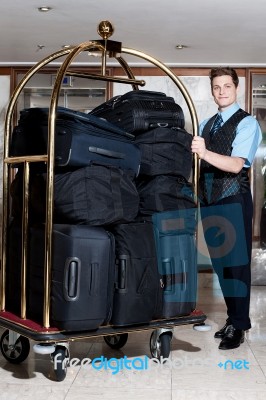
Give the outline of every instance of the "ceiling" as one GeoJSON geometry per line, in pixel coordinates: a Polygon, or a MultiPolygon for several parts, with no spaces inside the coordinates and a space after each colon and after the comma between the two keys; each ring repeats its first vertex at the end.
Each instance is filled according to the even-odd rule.
{"type": "MultiPolygon", "coordinates": [[[[98,23],[103,20],[109,20],[113,25],[115,30],[111,40],[122,42],[123,47],[136,49],[152,56],[170,67],[205,67],[219,65],[230,65],[236,67],[266,67],[266,0],[243,0],[119,0],[0,0],[0,65],[30,65],[61,49],[64,44],[73,45],[100,38],[97,32],[98,23]],[[38,12],[40,6],[51,6],[50,12],[38,12]],[[179,43],[186,46],[182,51],[175,48],[179,43]]],[[[94,65],[98,60],[84,55],[76,63],[94,65]]],[[[128,63],[133,66],[147,65],[142,58],[130,57],[128,63]]]]}

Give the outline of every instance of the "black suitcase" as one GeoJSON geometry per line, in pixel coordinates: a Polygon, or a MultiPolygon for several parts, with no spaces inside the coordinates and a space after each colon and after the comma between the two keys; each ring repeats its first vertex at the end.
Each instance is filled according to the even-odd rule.
{"type": "Polygon", "coordinates": [[[189,210],[180,210],[167,212],[157,213],[152,216],[159,269],[159,271],[163,278],[164,287],[163,309],[162,318],[171,318],[190,314],[196,308],[197,290],[197,258],[195,233],[196,219],[196,210],[191,209],[189,210]]]}
{"type": "MultiPolygon", "coordinates": [[[[138,147],[134,142],[134,136],[117,127],[101,118],[88,114],[61,107],[58,107],[56,115],[55,144],[55,165],[59,167],[83,167],[95,162],[99,164],[108,165],[113,165],[125,169],[130,169],[137,175],[139,171],[140,159],[140,152],[138,147]]],[[[14,128],[11,139],[10,156],[36,155],[47,154],[48,128],[48,108],[29,108],[21,111],[18,125],[14,128]]]]}
{"type": "MultiPolygon", "coordinates": [[[[53,230],[52,280],[51,285],[51,324],[60,329],[71,331],[92,330],[110,321],[113,297],[115,262],[115,253],[113,236],[101,227],[91,227],[76,225],[54,225],[53,230]]],[[[41,319],[43,307],[43,287],[44,275],[43,271],[44,253],[44,230],[40,228],[31,228],[30,243],[30,262],[29,273],[30,277],[29,294],[29,316],[37,321],[41,319]]]]}
{"type": "Polygon", "coordinates": [[[124,224],[116,225],[112,231],[115,237],[116,257],[116,271],[115,288],[113,308],[111,323],[118,326],[144,323],[148,323],[153,319],[157,319],[161,316],[162,298],[163,293],[161,277],[158,270],[157,259],[152,222],[135,222],[128,224],[124,224]]]}
{"type": "Polygon", "coordinates": [[[161,175],[167,175],[167,174],[183,176],[187,181],[190,177],[192,168],[192,153],[191,151],[192,135],[185,130],[180,128],[155,128],[137,136],[136,141],[140,149],[141,153],[140,175],[146,175],[150,176],[161,175]]]}
{"type": "Polygon", "coordinates": [[[184,128],[184,114],[182,108],[176,103],[172,97],[166,96],[166,93],[144,90],[134,90],[122,95],[116,96],[92,110],[90,114],[101,117],[124,129],[129,132],[136,134],[158,127],[177,127],[184,128]]]}
{"type": "Polygon", "coordinates": [[[142,215],[152,215],[153,213],[180,209],[187,209],[196,207],[195,198],[193,190],[193,185],[182,177],[167,175],[160,175],[152,177],[144,177],[140,176],[136,183],[137,188],[139,195],[139,213],[142,215]]]}

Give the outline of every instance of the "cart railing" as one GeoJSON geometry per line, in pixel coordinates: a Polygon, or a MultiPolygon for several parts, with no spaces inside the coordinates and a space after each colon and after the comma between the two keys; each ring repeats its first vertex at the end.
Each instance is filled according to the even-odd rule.
{"type": "MultiPolygon", "coordinates": [[[[188,106],[193,126],[193,135],[198,135],[198,123],[196,111],[192,100],[186,88],[178,77],[166,66],[158,60],[140,51],[124,47],[121,43],[108,40],[113,32],[112,25],[107,21],[102,21],[97,29],[103,40],[88,41],[54,53],[42,60],[30,69],[25,75],[16,88],[10,100],[7,111],[5,125],[3,172],[2,234],[1,251],[2,267],[0,281],[1,288],[0,299],[1,311],[5,311],[6,303],[7,238],[9,217],[9,187],[11,178],[10,167],[14,164],[23,164],[24,168],[23,187],[22,247],[21,286],[21,318],[26,320],[27,314],[26,294],[27,258],[29,223],[28,217],[29,209],[29,193],[30,163],[41,162],[46,163],[47,173],[45,240],[44,285],[43,328],[50,328],[50,301],[51,279],[52,242],[54,183],[55,124],[59,95],[63,80],[65,76],[73,76],[91,79],[130,84],[134,90],[138,90],[140,86],[145,86],[145,81],[136,79],[131,69],[121,55],[123,53],[141,58],[153,64],[170,77],[181,92],[188,106]],[[42,155],[19,157],[10,157],[9,150],[13,124],[13,116],[19,95],[32,76],[49,63],[63,56],[66,58],[58,69],[51,96],[48,120],[48,138],[47,155],[42,155]],[[101,55],[101,74],[89,74],[70,71],[69,67],[78,55],[85,51],[91,53],[96,52],[101,55]],[[106,67],[107,57],[116,59],[126,74],[126,78],[111,76],[106,75],[106,67]]],[[[198,161],[195,155],[193,174],[193,180],[195,196],[197,200],[198,165],[198,161]]]]}

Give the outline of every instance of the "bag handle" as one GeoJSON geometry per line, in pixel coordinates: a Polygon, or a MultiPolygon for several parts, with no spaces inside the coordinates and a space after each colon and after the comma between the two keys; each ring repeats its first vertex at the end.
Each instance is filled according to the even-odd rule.
{"type": "Polygon", "coordinates": [[[89,149],[90,152],[105,156],[112,158],[120,159],[124,159],[125,158],[125,154],[101,148],[90,146],[89,149]]]}

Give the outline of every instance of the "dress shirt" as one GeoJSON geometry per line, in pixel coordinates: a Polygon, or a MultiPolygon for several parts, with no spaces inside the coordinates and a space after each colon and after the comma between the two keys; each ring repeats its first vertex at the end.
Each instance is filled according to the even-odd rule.
{"type": "MultiPolygon", "coordinates": [[[[240,157],[245,159],[244,167],[249,168],[253,161],[258,147],[262,139],[262,135],[260,127],[256,119],[250,115],[246,117],[241,120],[237,127],[236,136],[232,144],[232,151],[231,156],[240,157]]],[[[237,110],[241,109],[238,103],[235,103],[229,107],[222,112],[218,112],[222,118],[224,124],[237,110]]],[[[206,118],[200,125],[199,130],[201,136],[204,127],[210,118],[206,118]]]]}

